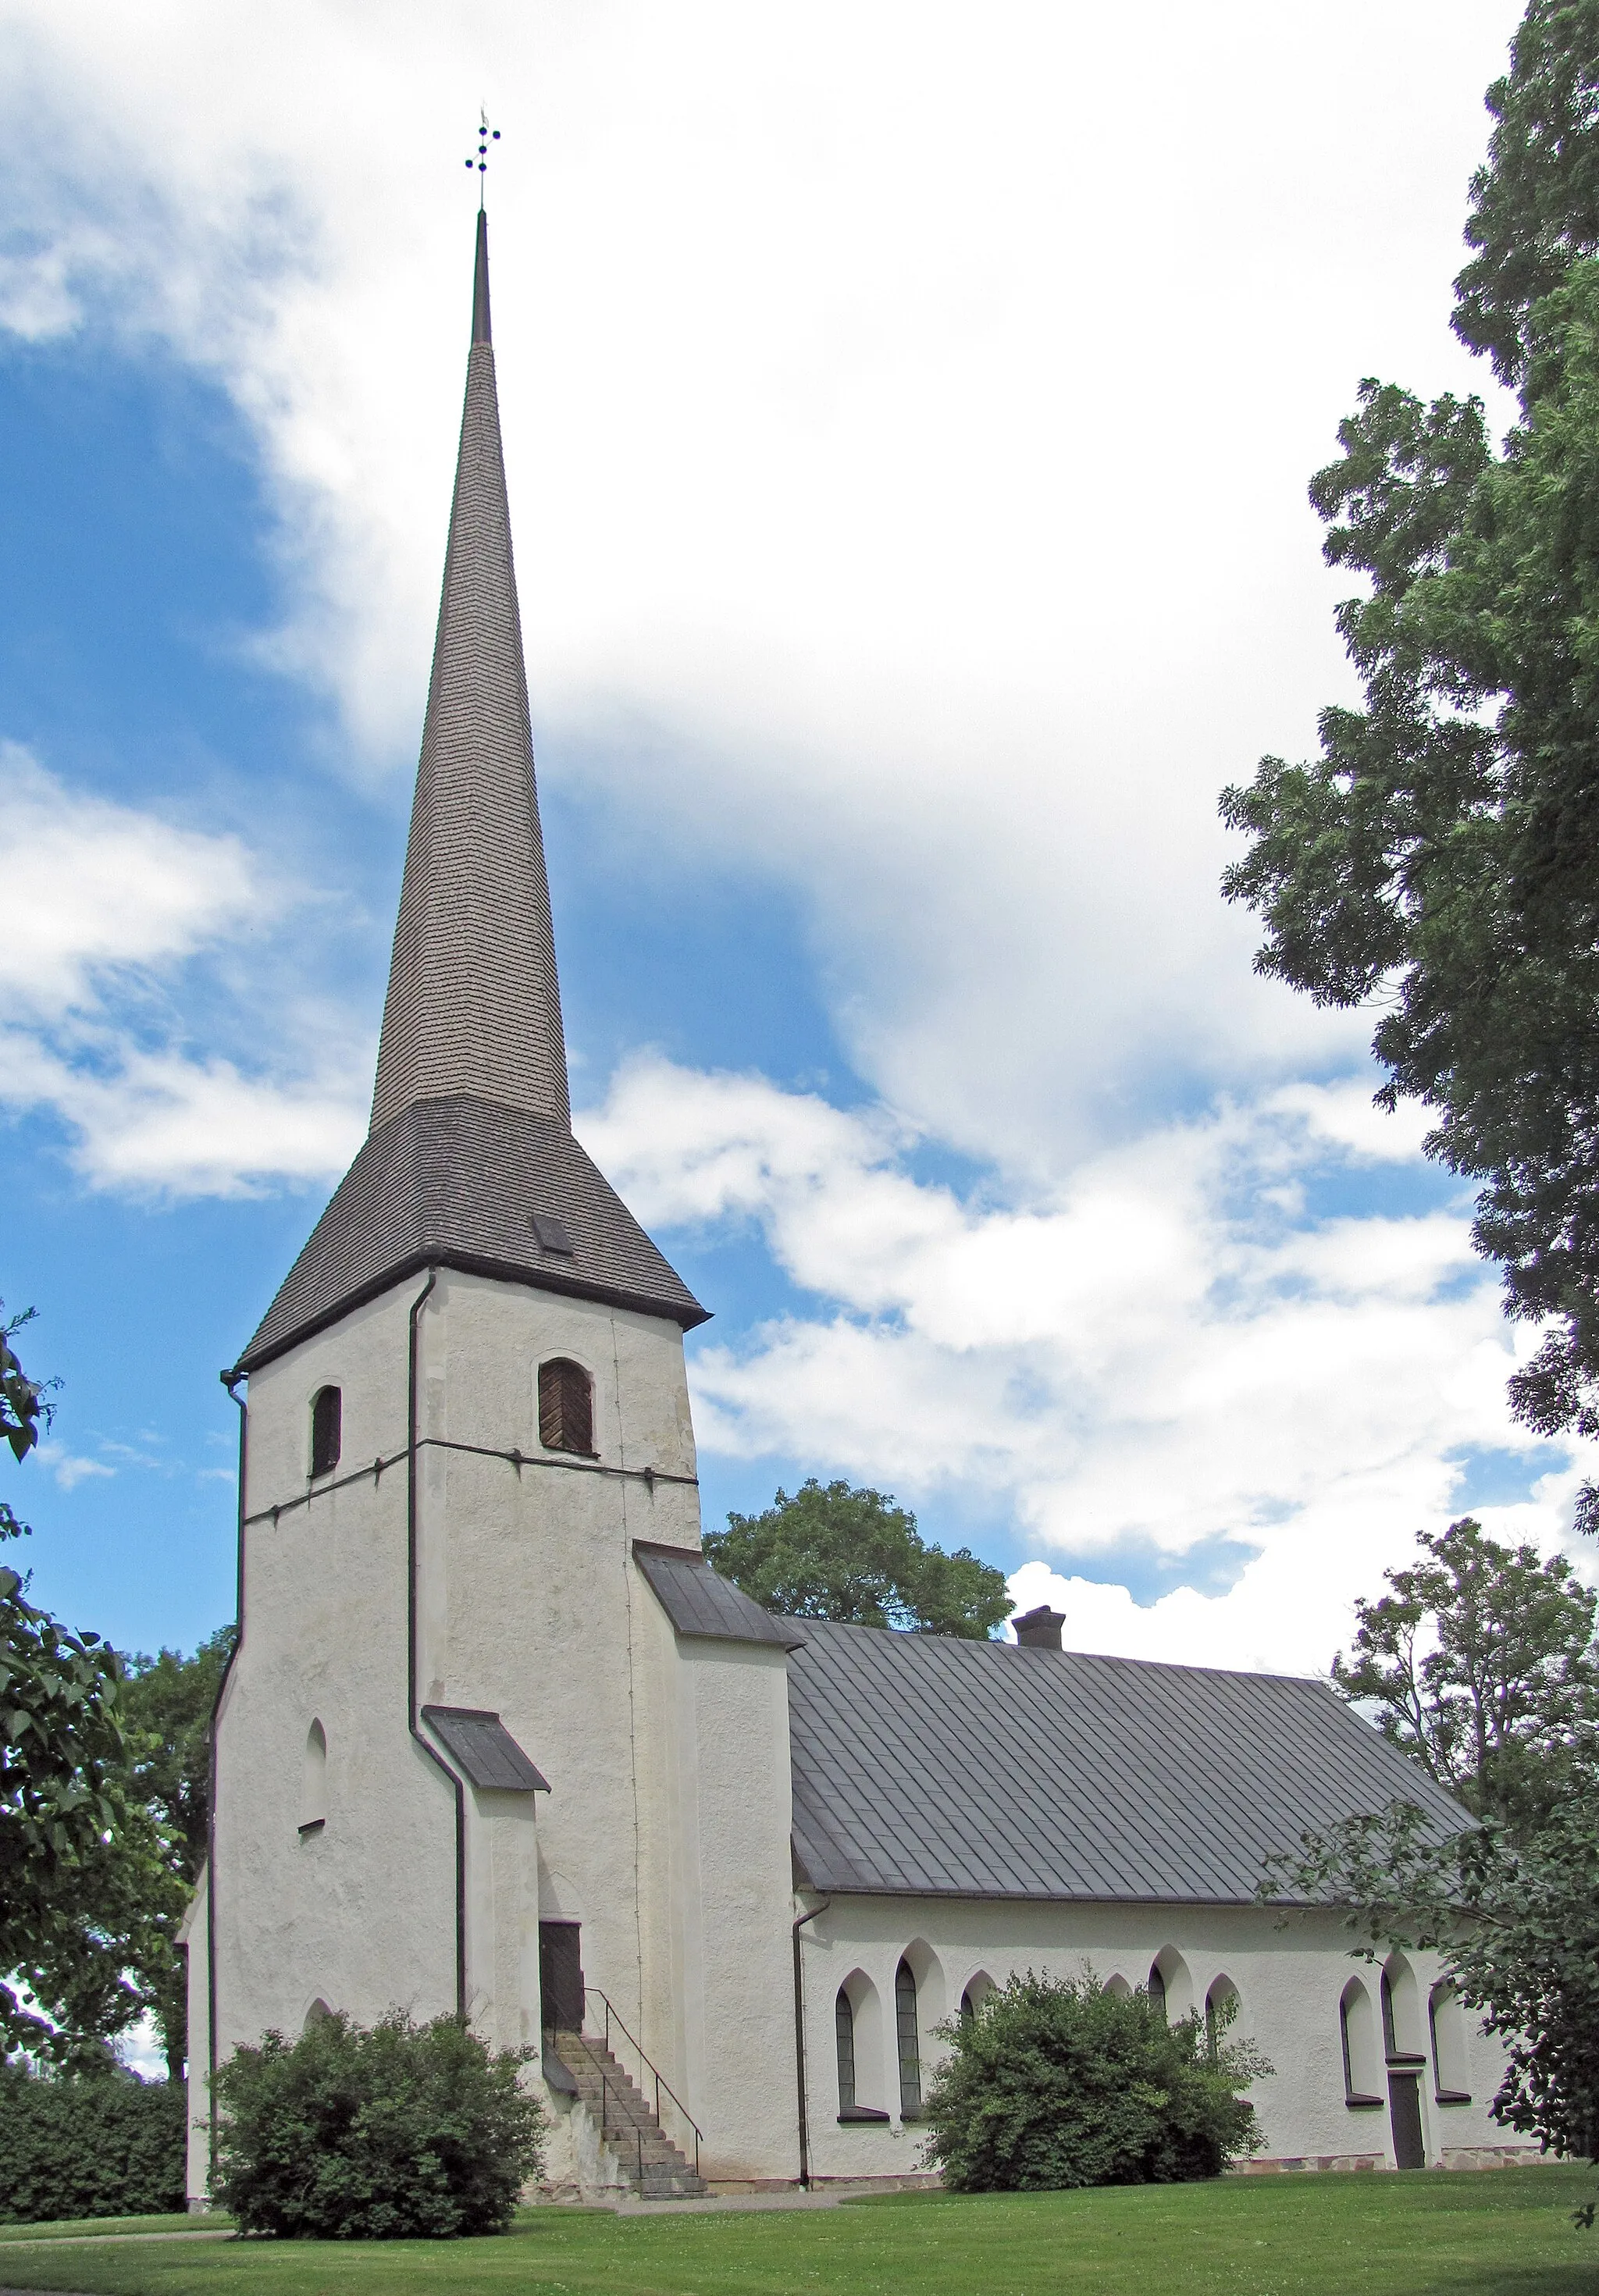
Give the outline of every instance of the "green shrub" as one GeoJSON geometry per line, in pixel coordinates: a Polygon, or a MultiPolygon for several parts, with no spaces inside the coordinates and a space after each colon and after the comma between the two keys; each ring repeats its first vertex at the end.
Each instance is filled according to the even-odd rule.
{"type": "Polygon", "coordinates": [[[930,2082],[925,2117],[932,2128],[926,2153],[955,2190],[1031,2190],[1193,2179],[1215,2176],[1233,2160],[1259,2149],[1263,2141],[1240,2090],[1270,2068],[1250,2045],[1213,2044],[1195,2016],[1171,2025],[1142,1991],[1128,1998],[1103,1989],[1092,1976],[1051,1982],[1029,1974],[988,1997],[974,2015],[941,2030],[955,2049],[930,2082]]]}
{"type": "Polygon", "coordinates": [[[339,2013],[316,2020],[293,2044],[272,2031],[259,2047],[240,2047],[214,2077],[220,2117],[218,2173],[213,2195],[246,2232],[319,2238],[449,2237],[504,2229],[523,2184],[540,2164],[543,2109],[518,2079],[528,2052],[495,2053],[451,2016],[418,2025],[397,2010],[367,2030],[339,2013]]]}
{"type": "Polygon", "coordinates": [[[186,2100],[182,2087],[144,2082],[117,2070],[75,2076],[39,2074],[15,2062],[0,2065],[0,2222],[18,2223],[171,2212],[184,2208],[186,2100]]]}

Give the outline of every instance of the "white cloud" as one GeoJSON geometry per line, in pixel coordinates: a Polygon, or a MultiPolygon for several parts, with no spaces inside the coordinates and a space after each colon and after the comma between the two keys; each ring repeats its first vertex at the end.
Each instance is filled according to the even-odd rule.
{"type": "Polygon", "coordinates": [[[18,325],[92,324],[158,334],[229,390],[258,437],[295,600],[273,658],[332,687],[378,763],[413,756],[442,546],[465,310],[463,130],[492,86],[506,130],[492,185],[502,377],[537,715],[548,775],[573,774],[653,845],[718,855],[794,887],[813,925],[837,1024],[881,1096],[973,1154],[1037,1169],[1218,1086],[1346,1069],[1366,1021],[1318,1014],[1249,973],[1250,925],[1218,905],[1216,789],[1265,750],[1308,745],[1317,705],[1347,689],[1304,488],[1363,373],[1457,384],[1469,371],[1445,324],[1469,172],[1484,143],[1480,91],[1501,65],[1518,0],[1354,0],[1335,13],[1241,0],[1206,11],[828,0],[798,16],[706,0],[671,9],[511,0],[232,9],[18,0],[0,82],[12,215],[30,241],[18,325]]]}
{"type": "Polygon", "coordinates": [[[72,1454],[62,1445],[49,1440],[40,1441],[37,1448],[37,1459],[51,1473],[62,1489],[70,1491],[78,1482],[92,1479],[111,1479],[116,1472],[112,1466],[87,1456],[72,1454]]]}
{"type": "Polygon", "coordinates": [[[237,838],[177,829],[149,814],[67,788],[18,744],[0,741],[0,779],[6,793],[0,812],[0,862],[7,887],[5,931],[0,935],[0,989],[10,1011],[54,1018],[74,1007],[97,1003],[99,985],[107,972],[183,959],[210,940],[246,930],[266,907],[266,896],[237,838]]]}
{"type": "Polygon", "coordinates": [[[339,1172],[358,1144],[369,1066],[365,1045],[314,1027],[301,1013],[277,1012],[270,1054],[283,1065],[299,1062],[299,1072],[244,1074],[233,1062],[169,1041],[174,1023],[154,991],[187,963],[273,921],[282,903],[236,837],[174,828],[152,815],[70,790],[13,743],[0,745],[7,801],[0,814],[0,858],[8,888],[5,931],[0,937],[0,984],[11,1021],[0,1028],[0,1105],[49,1110],[70,1128],[76,1167],[93,1185],[189,1193],[242,1193],[269,1180],[321,1178],[339,1172]]]}
{"type": "Polygon", "coordinates": [[[778,1266],[816,1301],[732,1343],[701,1345],[694,1363],[696,1423],[706,1448],[743,1457],[805,1457],[918,1497],[1008,1513],[1048,1556],[1102,1554],[1111,1573],[1130,1550],[1179,1561],[1218,1539],[1256,1553],[1226,1594],[1183,1591],[1150,1608],[1074,1584],[1070,1611],[1089,1645],[1266,1663],[1324,1664],[1347,1624],[1349,1605],[1423,1522],[1447,1514],[1467,1449],[1495,1445],[1553,1472],[1521,1515],[1547,1541],[1570,1521],[1564,1462],[1509,1421],[1503,1390],[1516,1344],[1461,1214],[1263,1218],[1261,1185],[1305,1186],[1373,1152],[1341,1087],[1275,1096],[1157,1131],[1081,1165],[1046,1194],[989,1204],[914,1179],[898,1159],[903,1134],[752,1078],[697,1075],[652,1059],[623,1071],[603,1108],[580,1119],[586,1143],[646,1218],[665,1226],[755,1221],[778,1266]]]}

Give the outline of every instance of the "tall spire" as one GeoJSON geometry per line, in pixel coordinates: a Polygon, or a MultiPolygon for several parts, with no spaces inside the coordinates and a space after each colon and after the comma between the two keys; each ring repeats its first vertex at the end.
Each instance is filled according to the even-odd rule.
{"type": "Polygon", "coordinates": [[[472,334],[444,582],[380,1051],[371,1128],[373,1134],[415,1103],[461,1093],[570,1124],[564,1040],[536,783],[490,329],[487,215],[478,217],[472,334]]]}
{"type": "Polygon", "coordinates": [[[235,1367],[246,1374],[423,1269],[451,1267],[659,1316],[692,1329],[707,1316],[571,1134],[562,1014],[537,796],[491,346],[486,216],[480,212],[468,375],[447,564],[368,1136],[235,1367]]]}

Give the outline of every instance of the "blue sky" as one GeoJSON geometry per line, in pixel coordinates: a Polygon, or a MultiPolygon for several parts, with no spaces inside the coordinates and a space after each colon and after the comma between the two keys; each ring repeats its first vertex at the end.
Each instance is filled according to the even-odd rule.
{"type": "Polygon", "coordinates": [[[102,0],[63,14],[22,4],[1,92],[12,229],[0,247],[0,733],[8,902],[0,1073],[9,1181],[0,1290],[40,1311],[24,1359],[63,1381],[47,1455],[4,1476],[28,1516],[36,1596],[127,1646],[189,1645],[231,1613],[234,1412],[216,1376],[246,1339],[361,1134],[393,923],[463,365],[471,220],[456,151],[488,86],[507,131],[494,198],[496,325],[547,844],[581,1133],[717,1318],[689,1343],[708,1521],[811,1472],[873,1481],[1064,1607],[1084,1646],[1315,1668],[1416,1529],[1480,1503],[1499,1528],[1563,1541],[1580,1462],[1512,1428],[1502,1398],[1511,1346],[1452,1186],[1419,1160],[1415,1123],[1372,1115],[1361,1021],[1316,1015],[1250,975],[1250,929],[1218,902],[1215,791],[1266,750],[1305,750],[1319,704],[1348,691],[1304,488],[1361,373],[1480,389],[1445,324],[1481,101],[1517,12],[1485,1],[1345,8],[1163,10],[1153,43],[1087,9],[917,10],[820,10],[790,24],[732,9],[333,6],[210,12],[175,0],[135,29],[102,0]],[[1080,101],[1136,77],[1141,111],[1080,101]]]}

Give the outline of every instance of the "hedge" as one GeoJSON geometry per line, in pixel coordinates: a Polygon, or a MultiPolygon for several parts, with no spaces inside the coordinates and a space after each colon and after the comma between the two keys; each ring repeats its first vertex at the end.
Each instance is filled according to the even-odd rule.
{"type": "Polygon", "coordinates": [[[174,2212],[184,2209],[186,2095],[182,2086],[144,2082],[116,2070],[79,2077],[37,2075],[15,2063],[0,2065],[0,2222],[20,2223],[174,2212]]]}

